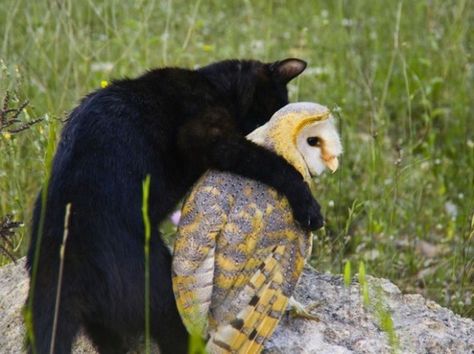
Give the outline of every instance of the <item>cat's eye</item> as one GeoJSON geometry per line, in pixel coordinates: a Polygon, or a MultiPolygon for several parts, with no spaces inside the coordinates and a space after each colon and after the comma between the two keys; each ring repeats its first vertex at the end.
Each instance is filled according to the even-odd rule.
{"type": "Polygon", "coordinates": [[[308,137],[307,139],[307,143],[311,146],[315,146],[319,147],[321,144],[320,139],[317,137],[308,137]]]}

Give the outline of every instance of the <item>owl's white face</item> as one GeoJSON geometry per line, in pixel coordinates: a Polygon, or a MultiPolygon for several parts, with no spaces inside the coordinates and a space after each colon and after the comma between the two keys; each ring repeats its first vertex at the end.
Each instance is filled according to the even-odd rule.
{"type": "Polygon", "coordinates": [[[335,126],[334,120],[331,116],[329,119],[312,123],[302,128],[297,137],[297,148],[305,161],[309,171],[312,176],[321,174],[327,167],[334,173],[337,169],[339,164],[338,157],[342,152],[342,146],[339,135],[335,126]]]}

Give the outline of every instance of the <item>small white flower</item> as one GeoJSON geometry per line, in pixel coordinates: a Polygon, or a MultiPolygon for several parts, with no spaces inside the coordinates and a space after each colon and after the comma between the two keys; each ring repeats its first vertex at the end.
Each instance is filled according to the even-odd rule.
{"type": "Polygon", "coordinates": [[[354,21],[351,19],[343,18],[341,22],[342,26],[345,27],[350,27],[354,25],[354,21]]]}
{"type": "Polygon", "coordinates": [[[340,113],[342,112],[342,108],[341,107],[336,105],[337,106],[333,107],[332,112],[335,113],[340,113]]]}
{"type": "Polygon", "coordinates": [[[95,62],[90,65],[90,70],[94,72],[110,72],[114,67],[114,63],[110,62],[95,62]]]}
{"type": "Polygon", "coordinates": [[[177,227],[180,221],[181,216],[181,212],[182,211],[178,210],[174,212],[173,212],[170,217],[171,222],[177,227]]]}
{"type": "Polygon", "coordinates": [[[420,168],[423,170],[425,170],[429,169],[430,165],[431,164],[427,161],[425,161],[420,164],[420,168]]]}
{"type": "Polygon", "coordinates": [[[446,201],[444,206],[445,208],[446,213],[453,218],[453,219],[457,217],[458,213],[458,210],[457,205],[450,201],[446,201]]]}
{"type": "Polygon", "coordinates": [[[250,45],[253,51],[259,52],[263,52],[265,48],[265,44],[263,40],[253,40],[250,45]]]}

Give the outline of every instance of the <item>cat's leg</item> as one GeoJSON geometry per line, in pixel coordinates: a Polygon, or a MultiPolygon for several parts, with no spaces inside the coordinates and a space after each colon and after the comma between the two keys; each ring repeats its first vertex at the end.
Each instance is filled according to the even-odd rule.
{"type": "Polygon", "coordinates": [[[252,142],[237,134],[229,134],[230,128],[224,124],[231,119],[223,119],[224,110],[220,109],[208,112],[200,119],[193,120],[182,126],[178,135],[178,146],[182,155],[186,157],[190,164],[200,164],[204,169],[211,168],[230,172],[265,183],[286,196],[291,206],[296,220],[306,229],[315,230],[321,228],[324,222],[319,205],[312,195],[309,187],[299,172],[281,156],[252,142]]]}
{"type": "Polygon", "coordinates": [[[299,172],[282,157],[252,142],[237,136],[217,140],[211,152],[211,162],[213,167],[219,169],[224,170],[257,180],[266,184],[274,188],[281,193],[286,196],[292,208],[295,218],[301,226],[307,229],[314,230],[321,228],[324,224],[324,220],[319,205],[312,195],[309,187],[299,172]]]}
{"type": "MultiPolygon", "coordinates": [[[[53,291],[49,292],[41,290],[37,286],[37,290],[33,297],[33,303],[32,314],[33,324],[32,333],[28,334],[26,342],[28,353],[47,354],[51,353],[64,354],[71,353],[71,348],[75,337],[79,329],[80,321],[79,315],[75,310],[77,309],[74,303],[74,299],[62,295],[55,330],[55,338],[54,343],[52,343],[52,339],[56,297],[53,291]],[[52,344],[54,345],[54,349],[50,348],[52,344]]],[[[26,303],[28,307],[28,299],[26,303]]]]}
{"type": "Polygon", "coordinates": [[[91,321],[86,321],[85,328],[89,337],[100,354],[114,354],[127,353],[129,349],[127,340],[124,336],[119,333],[112,330],[99,323],[91,321]]]}

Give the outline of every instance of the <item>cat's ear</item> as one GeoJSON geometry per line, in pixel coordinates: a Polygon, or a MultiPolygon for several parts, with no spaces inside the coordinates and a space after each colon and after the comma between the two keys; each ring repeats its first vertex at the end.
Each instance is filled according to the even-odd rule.
{"type": "Polygon", "coordinates": [[[270,64],[269,67],[272,76],[278,81],[285,83],[287,83],[294,78],[300,74],[306,69],[307,63],[301,59],[293,58],[289,58],[284,60],[275,62],[270,64]]]}

